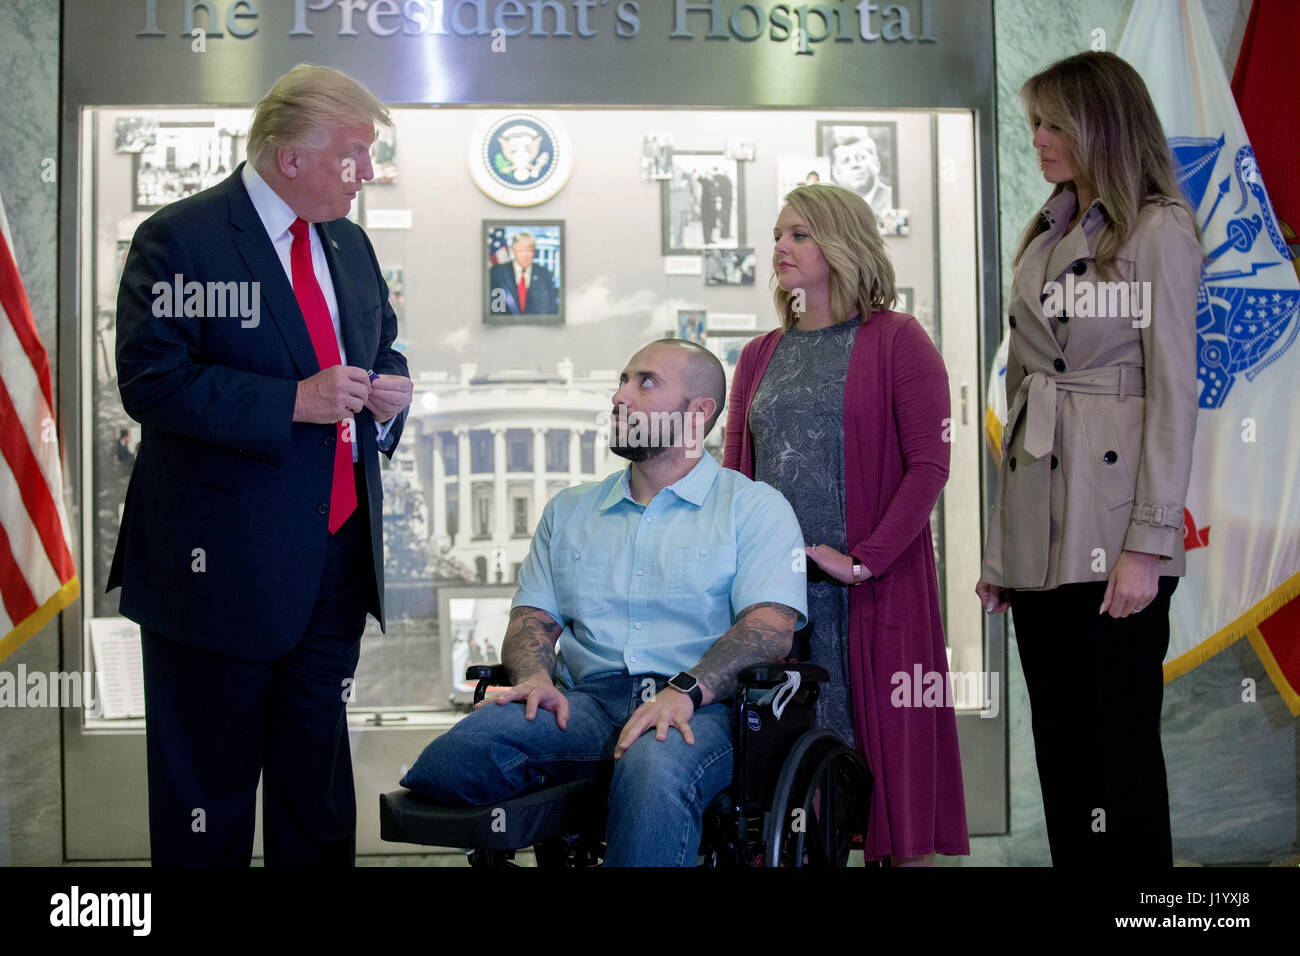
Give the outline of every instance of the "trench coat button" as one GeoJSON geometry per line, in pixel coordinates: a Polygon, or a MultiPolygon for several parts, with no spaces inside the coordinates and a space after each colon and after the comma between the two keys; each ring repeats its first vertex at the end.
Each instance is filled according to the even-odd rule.
{"type": "Polygon", "coordinates": [[[1072,266],[1072,270],[1076,276],[1081,276],[1086,272],[1087,266],[1085,260],[1078,260],[1072,266]]]}
{"type": "Polygon", "coordinates": [[[1054,361],[1053,366],[1058,373],[1064,372],[1066,369],[1066,363],[1061,359],[1059,358],[1054,361]]]}
{"type": "Polygon", "coordinates": [[[1056,454],[1051,456],[1050,469],[1056,469],[1059,463],[1056,454]]]}
{"type": "Polygon", "coordinates": [[[1017,466],[1017,461],[1015,457],[1011,457],[1009,461],[1009,470],[1015,471],[1017,466]]]}
{"type": "Polygon", "coordinates": [[[1009,318],[1009,327],[1012,329],[1016,328],[1016,319],[1014,315],[1010,315],[1009,318]]]}
{"type": "Polygon", "coordinates": [[[329,510],[329,505],[323,502],[318,505],[317,510],[319,515],[326,515],[329,510]]]}
{"type": "Polygon", "coordinates": [[[1114,450],[1108,450],[1103,456],[1103,460],[1108,464],[1113,464],[1117,462],[1118,456],[1114,450]]]}

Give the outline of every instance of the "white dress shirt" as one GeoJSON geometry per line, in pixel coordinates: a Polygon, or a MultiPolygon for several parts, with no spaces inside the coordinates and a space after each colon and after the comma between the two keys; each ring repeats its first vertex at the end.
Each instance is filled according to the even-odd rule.
{"type": "MultiPolygon", "coordinates": [[[[292,287],[291,251],[293,236],[289,228],[299,217],[259,174],[250,163],[245,162],[242,173],[242,180],[270,240],[292,287]]],[[[348,364],[341,333],[337,299],[320,237],[315,229],[308,230],[313,270],[325,299],[335,334],[342,364],[348,364]]],[[[392,424],[391,417],[386,423],[376,423],[378,441],[382,445],[392,424]]],[[[359,459],[358,443],[352,442],[352,455],[354,463],[359,459]]]]}

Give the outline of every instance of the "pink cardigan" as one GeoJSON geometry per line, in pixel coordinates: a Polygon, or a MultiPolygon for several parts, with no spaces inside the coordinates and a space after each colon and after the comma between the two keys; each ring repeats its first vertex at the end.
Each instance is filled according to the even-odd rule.
{"type": "MultiPolygon", "coordinates": [[[[874,575],[867,583],[850,589],[850,665],[855,738],[876,779],[865,851],[868,859],[933,853],[968,855],[969,844],[954,710],[946,697],[941,706],[894,706],[891,697],[903,704],[919,664],[924,686],[932,686],[931,671],[947,686],[947,663],[929,518],[948,477],[951,426],[948,379],[942,358],[920,324],[910,315],[880,310],[858,328],[850,360],[844,396],[845,511],[850,552],[874,575]]],[[[753,450],[747,415],[763,375],[783,333],[779,329],[753,339],[743,350],[732,382],[723,465],[754,477],[753,450]]]]}

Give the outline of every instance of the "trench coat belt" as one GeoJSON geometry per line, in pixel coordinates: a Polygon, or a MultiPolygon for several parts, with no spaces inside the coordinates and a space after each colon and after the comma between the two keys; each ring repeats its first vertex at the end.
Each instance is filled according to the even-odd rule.
{"type": "Polygon", "coordinates": [[[1050,453],[1054,444],[1058,403],[1058,390],[1091,394],[1116,395],[1122,400],[1129,396],[1144,395],[1142,365],[1113,365],[1060,373],[1036,371],[1025,376],[1017,392],[1008,417],[1007,435],[1011,436],[1022,412],[1027,417],[1023,445],[1025,453],[1035,459],[1050,453]]]}

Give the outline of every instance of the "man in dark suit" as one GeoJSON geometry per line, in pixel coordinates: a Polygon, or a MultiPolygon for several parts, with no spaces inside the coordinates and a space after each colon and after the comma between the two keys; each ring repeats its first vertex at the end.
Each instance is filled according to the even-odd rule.
{"type": "Polygon", "coordinates": [[[489,309],[494,313],[550,315],[558,314],[556,285],[551,270],[534,262],[536,251],[535,238],[529,232],[517,233],[511,243],[512,261],[492,266],[490,270],[490,296],[489,309]]]}
{"type": "Polygon", "coordinates": [[[728,241],[731,237],[731,217],[733,192],[731,179],[721,167],[715,169],[713,178],[714,190],[718,198],[719,208],[718,216],[721,228],[721,241],[728,241]]]}
{"type": "Polygon", "coordinates": [[[697,178],[700,186],[700,205],[702,229],[702,244],[706,246],[710,245],[715,241],[713,234],[715,230],[717,221],[717,202],[716,183],[712,175],[708,170],[703,170],[697,178]]]}
{"type": "Polygon", "coordinates": [[[374,177],[368,153],[377,125],[392,125],[384,106],[348,76],[322,67],[299,66],[281,78],[254,111],[246,163],[214,187],[165,207],[137,228],[117,297],[117,366],[123,406],[143,426],[107,587],[121,587],[121,613],[141,625],[146,703],[151,848],[154,865],[248,865],[252,855],[257,781],[262,776],[265,860],[268,865],[353,865],[356,817],[346,713],[367,612],[383,623],[382,494],[377,451],[393,454],[413,391],[404,358],[391,347],[398,331],[387,288],[368,237],[345,217],[363,182],[374,177]]]}

